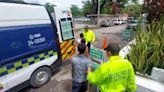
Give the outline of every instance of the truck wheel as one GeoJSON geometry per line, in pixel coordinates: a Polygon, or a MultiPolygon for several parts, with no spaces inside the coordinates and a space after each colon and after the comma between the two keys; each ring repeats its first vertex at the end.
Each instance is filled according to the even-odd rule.
{"type": "Polygon", "coordinates": [[[46,67],[42,67],[38,69],[32,74],[32,75],[30,79],[30,85],[34,87],[39,87],[45,84],[50,80],[52,72],[51,72],[50,68],[46,67]]]}

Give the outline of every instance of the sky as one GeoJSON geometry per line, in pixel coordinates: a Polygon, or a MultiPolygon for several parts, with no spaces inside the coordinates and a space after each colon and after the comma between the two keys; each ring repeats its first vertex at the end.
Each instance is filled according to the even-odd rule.
{"type": "MultiPolygon", "coordinates": [[[[84,0],[23,0],[30,3],[31,3],[46,4],[44,3],[49,2],[58,6],[59,7],[68,7],[73,4],[76,5],[78,5],[81,9],[82,7],[82,1],[86,1],[84,0]]],[[[141,4],[141,2],[144,0],[139,0],[141,4]]]]}
{"type": "Polygon", "coordinates": [[[68,7],[73,4],[76,5],[78,5],[81,9],[82,7],[82,1],[84,0],[23,0],[30,3],[34,3],[45,4],[47,2],[49,2],[56,5],[60,7],[68,7]]]}

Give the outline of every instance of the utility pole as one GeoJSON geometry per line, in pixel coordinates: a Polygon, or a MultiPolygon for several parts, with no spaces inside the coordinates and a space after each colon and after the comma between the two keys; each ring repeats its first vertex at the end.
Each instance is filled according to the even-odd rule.
{"type": "Polygon", "coordinates": [[[99,26],[100,13],[100,0],[98,0],[98,5],[97,18],[97,25],[99,26]]]}

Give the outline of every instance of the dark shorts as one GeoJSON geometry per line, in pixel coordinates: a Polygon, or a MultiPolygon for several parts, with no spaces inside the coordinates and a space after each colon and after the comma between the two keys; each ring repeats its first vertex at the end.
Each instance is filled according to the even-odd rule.
{"type": "Polygon", "coordinates": [[[87,45],[89,53],[90,52],[91,44],[91,42],[88,42],[87,45]]]}
{"type": "Polygon", "coordinates": [[[86,92],[88,87],[88,81],[86,81],[81,83],[74,81],[72,83],[72,92],[86,92]]]}

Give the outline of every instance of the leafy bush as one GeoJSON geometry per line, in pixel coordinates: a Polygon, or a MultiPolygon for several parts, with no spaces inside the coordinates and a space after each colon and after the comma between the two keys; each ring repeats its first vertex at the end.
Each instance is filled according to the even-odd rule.
{"type": "Polygon", "coordinates": [[[163,68],[164,70],[164,17],[159,21],[153,22],[147,25],[148,26],[144,29],[142,28],[142,24],[140,23],[138,27],[138,31],[137,31],[135,36],[136,42],[136,44],[134,45],[132,45],[132,49],[129,54],[128,56],[129,62],[130,60],[133,65],[135,70],[141,73],[146,74],[150,74],[153,67],[163,68]]]}

